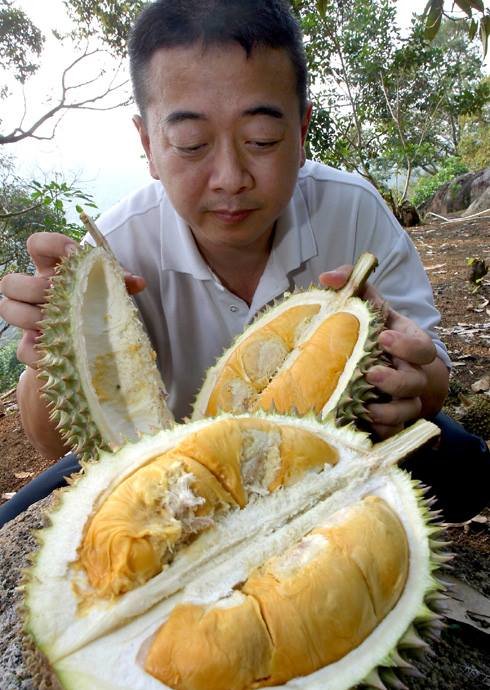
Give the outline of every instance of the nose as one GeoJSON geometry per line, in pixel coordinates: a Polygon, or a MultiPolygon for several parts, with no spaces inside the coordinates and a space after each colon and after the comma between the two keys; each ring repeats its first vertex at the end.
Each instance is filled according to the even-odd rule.
{"type": "Polygon", "coordinates": [[[231,194],[238,194],[249,189],[253,186],[253,177],[247,165],[245,157],[233,142],[226,142],[217,147],[213,157],[212,166],[209,182],[210,186],[213,191],[224,192],[231,194]]]}

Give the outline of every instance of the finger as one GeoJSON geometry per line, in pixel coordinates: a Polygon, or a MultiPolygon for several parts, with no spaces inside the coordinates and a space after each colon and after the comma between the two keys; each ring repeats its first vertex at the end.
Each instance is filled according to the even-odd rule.
{"type": "Polygon", "coordinates": [[[422,409],[422,404],[419,397],[411,398],[397,400],[393,400],[384,404],[374,403],[368,405],[368,412],[373,425],[374,426],[397,427],[395,428],[403,427],[407,422],[411,422],[419,417],[422,409]]]}
{"type": "Polygon", "coordinates": [[[53,275],[55,266],[59,263],[61,257],[67,256],[78,248],[79,245],[72,239],[60,233],[39,232],[30,236],[27,241],[27,249],[36,268],[36,272],[40,275],[45,276],[49,276],[53,275]]]}
{"type": "Polygon", "coordinates": [[[130,295],[136,294],[140,292],[146,288],[146,283],[145,279],[140,276],[134,275],[126,272],[124,277],[127,290],[130,295]]]}
{"type": "Polygon", "coordinates": [[[26,330],[18,344],[16,356],[19,361],[32,368],[36,368],[40,355],[36,348],[37,340],[40,334],[39,331],[26,330]]]}
{"type": "Polygon", "coordinates": [[[320,284],[327,288],[338,289],[342,288],[349,278],[353,268],[353,265],[343,265],[333,270],[320,274],[319,279],[320,284]]]}
{"type": "Polygon", "coordinates": [[[417,365],[423,365],[430,364],[437,357],[437,351],[431,339],[427,334],[417,327],[414,328],[410,327],[407,332],[402,332],[395,330],[386,330],[381,333],[377,341],[386,353],[405,361],[417,365]]]}
{"type": "Polygon", "coordinates": [[[420,367],[411,365],[403,360],[393,359],[393,367],[387,367],[379,365],[373,367],[366,372],[366,380],[380,390],[394,398],[410,398],[419,396],[423,394],[427,385],[427,377],[425,372],[420,367]]]}
{"type": "Polygon", "coordinates": [[[45,294],[50,285],[50,278],[40,277],[36,277],[20,274],[9,274],[4,277],[0,283],[0,291],[5,297],[18,302],[23,302],[33,304],[41,304],[45,302],[45,294]]]}
{"type": "Polygon", "coordinates": [[[7,298],[3,298],[0,303],[0,316],[10,325],[29,330],[38,330],[38,325],[42,317],[42,312],[40,307],[22,302],[11,300],[7,298]]]}

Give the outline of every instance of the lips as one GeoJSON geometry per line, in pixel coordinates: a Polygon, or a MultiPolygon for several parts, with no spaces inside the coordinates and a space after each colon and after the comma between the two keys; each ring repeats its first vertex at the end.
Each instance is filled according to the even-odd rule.
{"type": "Polygon", "coordinates": [[[229,210],[225,209],[218,209],[211,211],[211,212],[214,217],[220,221],[226,224],[232,224],[242,222],[247,219],[254,209],[246,209],[234,211],[229,210]]]}

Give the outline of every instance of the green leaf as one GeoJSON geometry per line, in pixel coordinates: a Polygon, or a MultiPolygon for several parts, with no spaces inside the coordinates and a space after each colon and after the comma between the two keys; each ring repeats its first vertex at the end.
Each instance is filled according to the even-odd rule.
{"type": "Polygon", "coordinates": [[[486,15],[480,19],[480,36],[482,44],[483,51],[483,55],[485,58],[488,50],[488,41],[490,33],[490,15],[486,15]]]}
{"type": "Polygon", "coordinates": [[[469,25],[468,34],[469,39],[471,42],[474,38],[477,32],[478,28],[478,22],[474,19],[472,19],[469,25]]]}
{"type": "Polygon", "coordinates": [[[485,10],[484,4],[483,0],[468,0],[468,4],[473,8],[483,13],[485,10]]]}
{"type": "Polygon", "coordinates": [[[437,35],[442,20],[444,0],[430,0],[426,7],[424,14],[427,13],[424,35],[426,39],[431,40],[437,35]]]}
{"type": "Polygon", "coordinates": [[[472,6],[469,0],[454,0],[455,4],[459,6],[471,19],[472,16],[472,6]]]}
{"type": "Polygon", "coordinates": [[[47,206],[51,204],[52,203],[52,199],[49,197],[45,197],[43,200],[43,204],[47,206]]]}

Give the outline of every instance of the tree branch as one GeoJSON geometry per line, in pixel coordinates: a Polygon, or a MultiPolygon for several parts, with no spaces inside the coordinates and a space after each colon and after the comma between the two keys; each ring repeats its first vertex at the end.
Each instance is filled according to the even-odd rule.
{"type": "Polygon", "coordinates": [[[52,139],[60,120],[55,123],[50,135],[45,136],[36,134],[40,127],[58,114],[71,109],[108,111],[132,102],[130,97],[106,107],[102,106],[93,107],[89,104],[94,104],[121,90],[129,81],[125,80],[114,83],[119,72],[121,62],[117,67],[112,78],[106,87],[101,93],[85,98],[68,102],[67,97],[69,93],[90,85],[96,82],[103,76],[103,71],[92,79],[72,85],[67,84],[68,76],[72,70],[84,60],[104,51],[97,49],[90,51],[85,49],[83,53],[75,58],[63,71],[61,78],[61,94],[57,103],[34,122],[31,126],[24,128],[23,124],[27,109],[24,96],[24,111],[19,125],[7,135],[0,135],[0,144],[11,144],[29,138],[41,140],[48,140],[52,139]]]}

